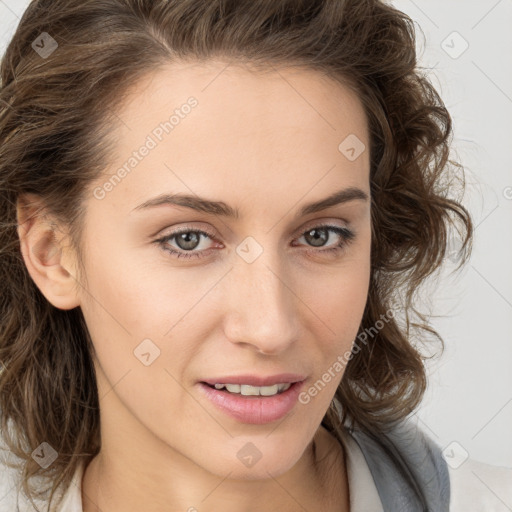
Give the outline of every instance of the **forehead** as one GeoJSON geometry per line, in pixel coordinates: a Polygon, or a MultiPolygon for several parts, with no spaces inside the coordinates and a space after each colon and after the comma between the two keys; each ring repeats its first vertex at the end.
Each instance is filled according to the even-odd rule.
{"type": "Polygon", "coordinates": [[[297,131],[329,129],[333,132],[351,129],[365,135],[366,119],[362,105],[356,93],[346,86],[318,71],[302,67],[251,66],[247,64],[211,60],[202,62],[183,62],[164,65],[130,88],[130,94],[120,114],[124,121],[153,119],[153,114],[158,113],[160,117],[164,117],[189,97],[194,96],[199,103],[196,113],[201,111],[203,123],[212,120],[210,114],[225,114],[215,120],[221,128],[227,121],[231,127],[245,128],[244,132],[264,129],[294,127],[297,131]],[[300,127],[297,122],[299,116],[303,121],[300,127]]]}
{"type": "Polygon", "coordinates": [[[133,87],[125,104],[118,114],[120,122],[115,131],[118,148],[116,160],[103,177],[103,182],[129,160],[130,156],[144,145],[152,147],[135,164],[109,195],[111,200],[122,193],[130,209],[152,194],[159,192],[184,192],[230,200],[225,193],[235,191],[243,196],[250,190],[275,190],[297,200],[321,181],[319,195],[344,185],[368,189],[369,161],[367,122],[363,107],[355,92],[313,70],[293,67],[283,68],[272,67],[257,69],[215,61],[167,64],[133,87]],[[355,143],[361,154],[357,159],[347,157],[346,148],[355,143]]]}

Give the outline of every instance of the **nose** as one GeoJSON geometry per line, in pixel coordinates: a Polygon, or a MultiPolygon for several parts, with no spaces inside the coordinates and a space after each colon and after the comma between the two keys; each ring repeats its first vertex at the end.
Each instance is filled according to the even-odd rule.
{"type": "Polygon", "coordinates": [[[300,301],[293,291],[293,287],[279,263],[277,257],[270,257],[266,250],[256,261],[249,263],[242,260],[237,260],[234,267],[229,276],[226,291],[226,303],[228,308],[224,320],[224,332],[227,338],[233,343],[250,345],[262,353],[270,355],[276,355],[285,351],[297,340],[299,333],[298,308],[300,301]]]}

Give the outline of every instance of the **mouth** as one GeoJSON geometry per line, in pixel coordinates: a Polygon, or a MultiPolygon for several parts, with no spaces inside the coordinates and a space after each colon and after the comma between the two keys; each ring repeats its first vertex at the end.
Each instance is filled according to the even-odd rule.
{"type": "Polygon", "coordinates": [[[304,384],[304,380],[300,381],[276,384],[269,386],[256,387],[244,384],[229,384],[225,385],[221,383],[213,384],[203,381],[198,383],[199,388],[205,397],[223,413],[240,422],[251,424],[265,424],[280,420],[294,409],[298,401],[299,394],[304,384]]]}

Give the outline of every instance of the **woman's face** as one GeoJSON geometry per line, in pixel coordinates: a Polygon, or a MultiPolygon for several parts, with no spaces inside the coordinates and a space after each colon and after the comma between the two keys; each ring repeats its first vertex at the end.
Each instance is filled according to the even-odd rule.
{"type": "Polygon", "coordinates": [[[79,289],[80,302],[96,352],[103,449],[137,465],[159,468],[174,459],[224,477],[254,479],[283,474],[298,462],[317,431],[343,375],[345,353],[351,349],[367,300],[370,266],[369,140],[363,106],[352,92],[312,71],[286,69],[257,73],[212,61],[206,64],[168,66],[140,85],[119,114],[118,145],[115,162],[89,190],[84,235],[86,284],[79,289]],[[201,382],[225,383],[228,376],[242,384],[250,384],[250,377],[274,380],[280,382],[303,381],[277,397],[245,397],[210,388],[201,382]],[[308,207],[344,190],[348,192],[321,208],[308,207]],[[178,195],[191,196],[178,205],[166,200],[178,195]]]}

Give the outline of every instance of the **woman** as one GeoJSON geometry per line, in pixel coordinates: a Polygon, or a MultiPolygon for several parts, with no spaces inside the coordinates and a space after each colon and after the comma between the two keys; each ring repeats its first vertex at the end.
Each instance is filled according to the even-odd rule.
{"type": "MultiPolygon", "coordinates": [[[[413,306],[416,291],[442,264],[453,223],[461,234],[461,263],[468,258],[472,234],[472,219],[447,186],[450,170],[462,175],[462,167],[448,159],[451,118],[430,82],[417,71],[413,25],[405,14],[379,1],[219,0],[101,0],[38,0],[28,7],[2,61],[1,120],[2,293],[0,406],[6,476],[0,510],[124,511],[200,510],[322,510],[326,511],[465,510],[456,474],[441,457],[441,449],[409,421],[427,386],[422,355],[410,342],[415,321],[421,334],[435,333],[413,306]]],[[[503,500],[507,498],[504,469],[493,479],[503,500]]],[[[489,510],[489,496],[477,495],[473,510],[489,510]]]]}

